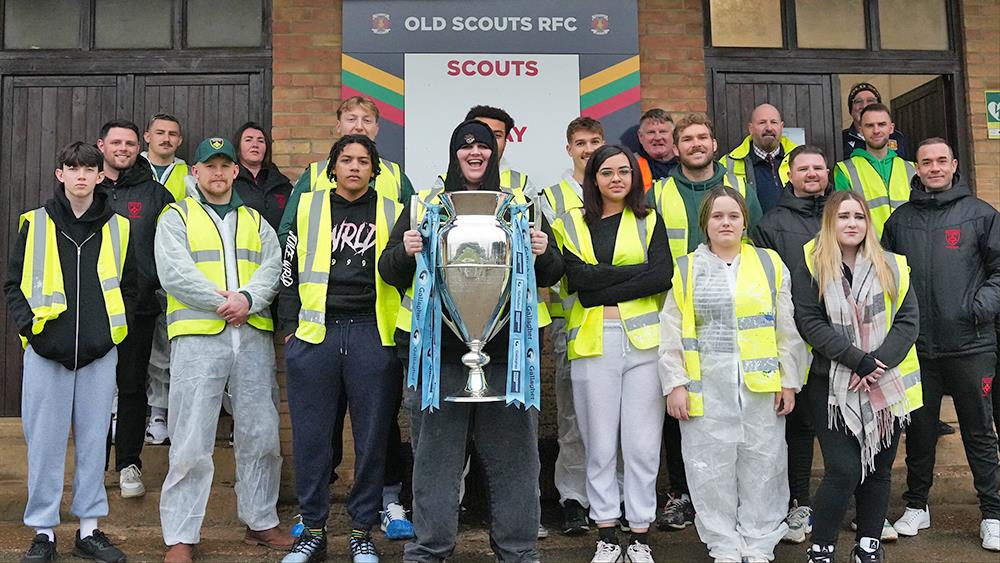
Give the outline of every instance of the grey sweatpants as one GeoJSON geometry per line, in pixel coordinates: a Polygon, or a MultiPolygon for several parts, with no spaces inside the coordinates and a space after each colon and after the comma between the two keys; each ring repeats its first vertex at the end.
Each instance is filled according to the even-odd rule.
{"type": "Polygon", "coordinates": [[[28,499],[24,515],[24,524],[33,528],[54,528],[60,524],[60,507],[63,491],[66,451],[71,424],[73,429],[75,466],[71,512],[79,518],[98,518],[108,516],[108,505],[104,482],[105,448],[116,384],[117,349],[113,348],[106,355],[75,371],[69,370],[57,362],[42,358],[29,345],[24,353],[21,408],[23,429],[28,448],[28,499]]]}
{"type": "Polygon", "coordinates": [[[587,482],[587,496],[590,502],[590,517],[597,523],[613,522],[621,515],[620,502],[624,501],[627,520],[631,528],[647,528],[656,518],[656,479],[659,468],[659,460],[665,404],[657,369],[657,349],[641,350],[632,348],[619,320],[605,320],[603,328],[603,355],[571,360],[572,388],[578,423],[585,447],[587,482]],[[624,467],[624,495],[620,493],[616,475],[620,450],[624,467]]]}

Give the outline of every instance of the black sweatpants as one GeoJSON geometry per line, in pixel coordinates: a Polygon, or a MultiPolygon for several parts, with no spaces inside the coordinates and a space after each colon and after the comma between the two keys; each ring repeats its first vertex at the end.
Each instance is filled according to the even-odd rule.
{"type": "Polygon", "coordinates": [[[118,345],[117,384],[118,393],[117,422],[114,440],[115,452],[115,470],[120,471],[132,464],[142,469],[141,455],[145,436],[147,405],[146,386],[149,362],[156,321],[156,315],[150,316],[136,316],[130,321],[126,338],[118,345]]]}
{"type": "MultiPolygon", "coordinates": [[[[400,390],[399,399],[395,407],[389,431],[385,464],[385,486],[402,486],[405,470],[405,460],[398,421],[398,415],[402,401],[403,367],[401,363],[398,377],[400,390]]],[[[332,444],[330,484],[334,483],[338,478],[336,471],[343,460],[343,442],[342,437],[347,406],[346,398],[338,404],[335,419],[332,444]]]]}
{"type": "Polygon", "coordinates": [[[681,447],[681,436],[679,422],[676,418],[667,415],[664,420],[663,440],[669,481],[670,493],[676,496],[689,493],[681,447]]]}
{"type": "Polygon", "coordinates": [[[936,426],[939,416],[942,395],[946,392],[951,395],[955,406],[964,447],[984,519],[1000,519],[1000,472],[998,468],[997,435],[993,428],[993,407],[991,393],[997,358],[995,352],[939,359],[920,358],[924,406],[911,414],[911,423],[907,431],[907,491],[903,496],[907,507],[923,509],[928,503],[929,492],[932,485],[938,434],[936,426]]]}
{"type": "Polygon", "coordinates": [[[352,527],[367,530],[372,528],[378,519],[383,487],[386,445],[391,420],[401,392],[398,375],[401,368],[393,348],[382,346],[374,316],[357,319],[328,322],[326,336],[321,344],[310,344],[293,337],[286,345],[287,393],[292,426],[295,484],[304,525],[317,528],[325,526],[329,511],[328,485],[331,469],[331,450],[338,404],[344,397],[351,416],[355,453],[355,479],[347,504],[352,527]]]}
{"type": "Polygon", "coordinates": [[[814,453],[814,442],[816,434],[814,427],[811,402],[807,398],[807,384],[799,393],[793,411],[786,416],[785,435],[788,452],[788,473],[790,497],[789,507],[794,500],[800,506],[810,506],[810,482],[814,453]]]}
{"type": "Polygon", "coordinates": [[[888,507],[891,483],[891,472],[899,441],[900,429],[896,428],[890,445],[882,449],[875,457],[875,470],[868,473],[862,483],[861,447],[857,437],[851,434],[841,425],[836,429],[829,429],[827,420],[829,384],[829,378],[824,376],[812,376],[804,389],[813,414],[813,423],[823,456],[824,475],[812,504],[813,523],[812,542],[821,545],[835,545],[840,527],[853,494],[856,502],[857,539],[864,537],[879,538],[888,507]]]}

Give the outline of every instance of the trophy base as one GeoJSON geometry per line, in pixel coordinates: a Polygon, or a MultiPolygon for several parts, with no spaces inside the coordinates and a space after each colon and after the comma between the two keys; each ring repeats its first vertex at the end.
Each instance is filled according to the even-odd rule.
{"type": "Polygon", "coordinates": [[[464,403],[476,403],[499,402],[507,400],[505,394],[497,394],[488,389],[485,393],[465,390],[445,398],[445,401],[464,403]]]}

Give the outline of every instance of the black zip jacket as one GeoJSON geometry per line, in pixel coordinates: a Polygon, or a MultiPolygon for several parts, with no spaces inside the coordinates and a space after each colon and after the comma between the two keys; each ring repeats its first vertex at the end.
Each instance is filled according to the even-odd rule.
{"type": "MultiPolygon", "coordinates": [[[[354,318],[374,315],[376,300],[375,271],[376,265],[375,226],[378,197],[373,186],[362,196],[355,201],[348,201],[332,190],[328,190],[331,203],[331,221],[333,232],[332,261],[327,289],[326,312],[327,322],[339,318],[354,318]]],[[[282,286],[279,298],[278,316],[283,331],[297,326],[300,307],[297,250],[299,234],[294,222],[283,251],[281,280],[282,286]]]]}
{"type": "MultiPolygon", "coordinates": [[[[378,263],[379,272],[384,280],[404,292],[412,285],[416,267],[415,257],[406,254],[402,241],[403,233],[411,228],[409,224],[410,206],[407,202],[392,232],[378,263]]],[[[549,225],[543,220],[541,224],[542,231],[548,235],[548,247],[542,255],[535,256],[536,283],[538,287],[551,287],[562,277],[564,270],[562,257],[555,245],[555,240],[549,225]]],[[[450,328],[442,322],[442,362],[460,363],[460,356],[468,351],[468,347],[458,339],[450,328]]],[[[487,344],[484,349],[494,363],[505,363],[507,358],[509,337],[508,324],[504,324],[487,344]]],[[[408,358],[410,333],[397,329],[394,336],[399,357],[408,358]]]]}
{"type": "Polygon", "coordinates": [[[906,256],[910,265],[912,284],[921,307],[921,330],[916,349],[922,357],[933,359],[997,351],[997,341],[992,322],[1000,311],[1000,214],[990,205],[972,195],[968,187],[956,174],[952,188],[942,192],[929,192],[920,181],[919,175],[913,178],[910,201],[897,209],[885,224],[882,242],[886,249],[906,256]]]}
{"type": "MultiPolygon", "coordinates": [[[[911,288],[902,301],[887,335],[881,346],[874,350],[864,351],[855,346],[849,337],[831,325],[824,303],[819,297],[818,285],[803,260],[792,272],[792,293],[796,325],[804,340],[813,347],[813,359],[808,377],[828,377],[831,358],[848,367],[861,376],[869,375],[875,368],[874,357],[891,368],[900,364],[917,338],[921,322],[917,299],[911,283],[911,288]]],[[[848,270],[845,275],[851,275],[848,270]]]]}
{"type": "MultiPolygon", "coordinates": [[[[75,216],[65,195],[63,186],[59,183],[55,190],[55,197],[45,204],[45,209],[56,225],[56,237],[68,309],[55,319],[47,321],[41,334],[31,335],[33,315],[30,305],[20,289],[28,227],[28,220],[22,225],[9,260],[8,277],[4,285],[10,317],[21,335],[27,337],[34,351],[41,356],[59,363],[70,370],[78,369],[107,354],[113,346],[101,284],[97,274],[97,263],[102,241],[101,229],[114,214],[105,193],[95,191],[93,204],[79,219],[75,216]]],[[[127,313],[127,322],[132,323],[132,312],[136,306],[138,283],[138,272],[134,250],[134,238],[130,236],[120,285],[127,313]]]]}
{"type": "Polygon", "coordinates": [[[238,176],[234,182],[233,187],[243,200],[246,205],[260,212],[263,218],[277,231],[292,189],[291,181],[273,164],[268,167],[263,167],[256,178],[245,168],[240,165],[238,176]]]}
{"type": "Polygon", "coordinates": [[[164,186],[154,180],[149,163],[140,155],[135,164],[120,174],[117,182],[106,178],[97,188],[107,193],[109,202],[113,211],[129,219],[131,228],[130,239],[134,244],[137,266],[139,273],[139,298],[135,314],[141,316],[155,316],[162,311],[160,302],[155,296],[155,292],[160,286],[156,271],[154,253],[154,239],[156,225],[160,212],[175,199],[164,186]]]}
{"type": "Polygon", "coordinates": [[[794,272],[796,267],[804,261],[803,246],[819,232],[821,226],[823,210],[828,196],[833,193],[833,184],[829,186],[824,194],[817,197],[800,198],[795,195],[792,187],[789,183],[782,192],[776,207],[765,213],[761,221],[751,229],[750,236],[756,246],[776,250],[790,272],[794,272]]]}

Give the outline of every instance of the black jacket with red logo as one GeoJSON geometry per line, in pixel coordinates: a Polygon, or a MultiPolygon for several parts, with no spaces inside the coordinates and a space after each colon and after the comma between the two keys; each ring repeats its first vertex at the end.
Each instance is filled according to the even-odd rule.
{"type": "Polygon", "coordinates": [[[99,186],[108,196],[108,201],[114,211],[130,220],[130,239],[134,247],[140,282],[136,315],[143,316],[157,315],[162,309],[155,296],[155,292],[160,286],[156,272],[153,246],[157,220],[162,209],[175,200],[170,192],[153,178],[150,166],[143,156],[139,156],[135,165],[120,173],[117,182],[106,178],[99,186]]]}
{"type": "Polygon", "coordinates": [[[910,201],[894,211],[885,225],[882,242],[886,249],[906,256],[911,270],[912,290],[916,292],[920,310],[920,335],[916,343],[919,356],[931,359],[997,351],[997,343],[993,322],[1000,310],[1000,213],[987,203],[973,196],[969,188],[956,174],[952,188],[942,192],[929,192],[920,181],[919,175],[913,178],[910,201]]]}
{"type": "Polygon", "coordinates": [[[240,166],[239,173],[233,186],[246,205],[260,212],[263,218],[277,231],[287,202],[292,190],[292,183],[274,164],[261,168],[256,178],[244,167],[240,166]]]}

